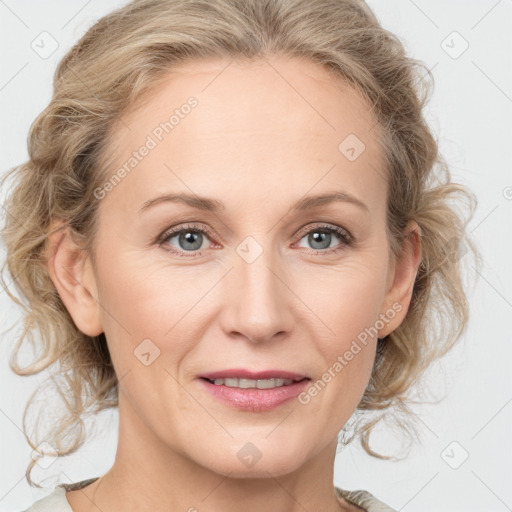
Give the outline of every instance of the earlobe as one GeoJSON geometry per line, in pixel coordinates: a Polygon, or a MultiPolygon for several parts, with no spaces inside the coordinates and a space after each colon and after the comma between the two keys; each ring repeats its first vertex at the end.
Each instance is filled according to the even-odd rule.
{"type": "Polygon", "coordinates": [[[79,246],[72,237],[68,226],[62,226],[57,231],[53,231],[48,237],[47,254],[47,266],[50,277],[58,292],[60,297],[78,329],[85,334],[91,336],[96,336],[104,332],[101,325],[100,306],[98,301],[95,277],[88,252],[79,246]]]}
{"type": "Polygon", "coordinates": [[[405,230],[405,239],[400,253],[394,265],[394,270],[392,274],[392,282],[385,299],[384,304],[385,309],[381,313],[385,315],[387,311],[393,310],[393,317],[378,333],[378,338],[383,338],[389,334],[401,324],[407,313],[410,303],[418,270],[421,260],[421,230],[416,222],[410,221],[405,230]]]}

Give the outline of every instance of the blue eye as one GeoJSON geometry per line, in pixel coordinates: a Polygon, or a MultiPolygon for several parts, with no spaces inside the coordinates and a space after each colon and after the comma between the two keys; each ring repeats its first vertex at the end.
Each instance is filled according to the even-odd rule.
{"type": "MultiPolygon", "coordinates": [[[[176,253],[181,256],[190,257],[196,257],[202,254],[201,250],[206,248],[202,245],[206,240],[210,240],[210,235],[208,230],[202,227],[192,224],[170,229],[159,237],[158,244],[172,247],[173,249],[165,249],[176,253]],[[170,242],[175,239],[175,244],[170,242]]],[[[299,244],[304,238],[312,247],[309,252],[316,254],[323,255],[340,251],[353,244],[353,238],[347,231],[340,227],[332,225],[321,225],[313,228],[306,232],[299,241],[299,244]],[[339,243],[332,244],[337,238],[339,243]]]]}
{"type": "MultiPolygon", "coordinates": [[[[177,252],[181,254],[200,250],[202,247],[204,239],[208,234],[206,230],[193,225],[180,226],[180,229],[172,229],[164,233],[160,241],[161,244],[167,243],[176,238],[177,244],[178,242],[177,252]]],[[[185,256],[197,256],[202,253],[195,253],[185,256]]]]}
{"type": "Polygon", "coordinates": [[[337,226],[323,225],[309,230],[300,240],[307,239],[307,242],[312,245],[313,254],[324,254],[333,252],[337,252],[352,244],[353,239],[347,231],[337,226]],[[342,242],[332,246],[331,243],[336,240],[336,238],[342,242]]]}

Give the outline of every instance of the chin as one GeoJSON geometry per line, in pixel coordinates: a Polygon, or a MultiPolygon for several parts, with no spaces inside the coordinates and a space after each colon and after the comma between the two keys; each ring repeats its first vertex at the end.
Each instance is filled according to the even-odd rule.
{"type": "Polygon", "coordinates": [[[218,449],[213,452],[209,452],[208,461],[203,458],[195,459],[198,463],[216,473],[233,478],[268,478],[288,474],[300,468],[305,461],[305,453],[300,451],[300,448],[289,445],[284,449],[267,442],[266,447],[260,446],[264,443],[246,441],[246,443],[237,443],[234,447],[227,446],[225,450],[218,449]]]}

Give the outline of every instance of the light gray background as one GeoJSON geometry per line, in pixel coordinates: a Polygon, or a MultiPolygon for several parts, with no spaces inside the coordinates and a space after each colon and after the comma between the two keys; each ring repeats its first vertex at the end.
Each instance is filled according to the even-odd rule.
{"type": "MultiPolygon", "coordinates": [[[[369,458],[356,443],[337,454],[335,484],[346,489],[367,489],[395,509],[408,512],[431,511],[512,511],[511,459],[512,389],[510,373],[512,354],[509,318],[512,313],[511,231],[512,207],[512,60],[512,0],[370,0],[370,4],[385,27],[399,36],[409,54],[432,67],[437,85],[426,113],[452,170],[454,180],[469,185],[477,194],[480,203],[470,228],[483,252],[484,266],[470,298],[472,313],[469,329],[457,348],[432,370],[429,382],[435,396],[446,396],[439,405],[414,406],[423,443],[416,446],[405,461],[396,463],[369,458]],[[452,57],[464,44],[455,31],[470,45],[457,59],[452,57]],[[461,466],[457,467],[467,452],[468,458],[461,466]]],[[[0,0],[0,25],[1,63],[0,79],[1,173],[27,159],[26,139],[30,123],[49,101],[55,65],[76,40],[101,16],[126,2],[117,0],[61,1],[0,0]],[[59,47],[47,60],[40,57],[30,46],[46,30],[58,41],[59,47]]],[[[0,510],[20,511],[51,490],[30,489],[23,476],[31,451],[20,429],[24,403],[43,376],[19,377],[10,372],[7,361],[14,344],[16,328],[0,337],[0,510]]],[[[105,473],[113,462],[117,433],[117,414],[109,411],[98,416],[95,438],[76,454],[34,474],[38,479],[48,476],[47,485],[54,485],[58,479],[75,481],[105,473]]],[[[383,427],[374,438],[374,449],[389,452],[400,449],[399,435],[383,427]]],[[[13,326],[20,314],[0,289],[0,330],[13,326]]]]}

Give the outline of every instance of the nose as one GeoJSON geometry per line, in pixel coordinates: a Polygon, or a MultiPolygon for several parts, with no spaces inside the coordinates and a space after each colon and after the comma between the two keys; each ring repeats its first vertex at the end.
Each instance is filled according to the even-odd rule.
{"type": "Polygon", "coordinates": [[[259,258],[250,263],[235,255],[234,267],[225,281],[224,300],[220,316],[222,329],[230,337],[241,337],[255,343],[260,343],[272,340],[278,336],[284,337],[291,332],[293,324],[292,303],[293,295],[286,283],[286,273],[271,256],[271,251],[263,251],[259,258]]]}

